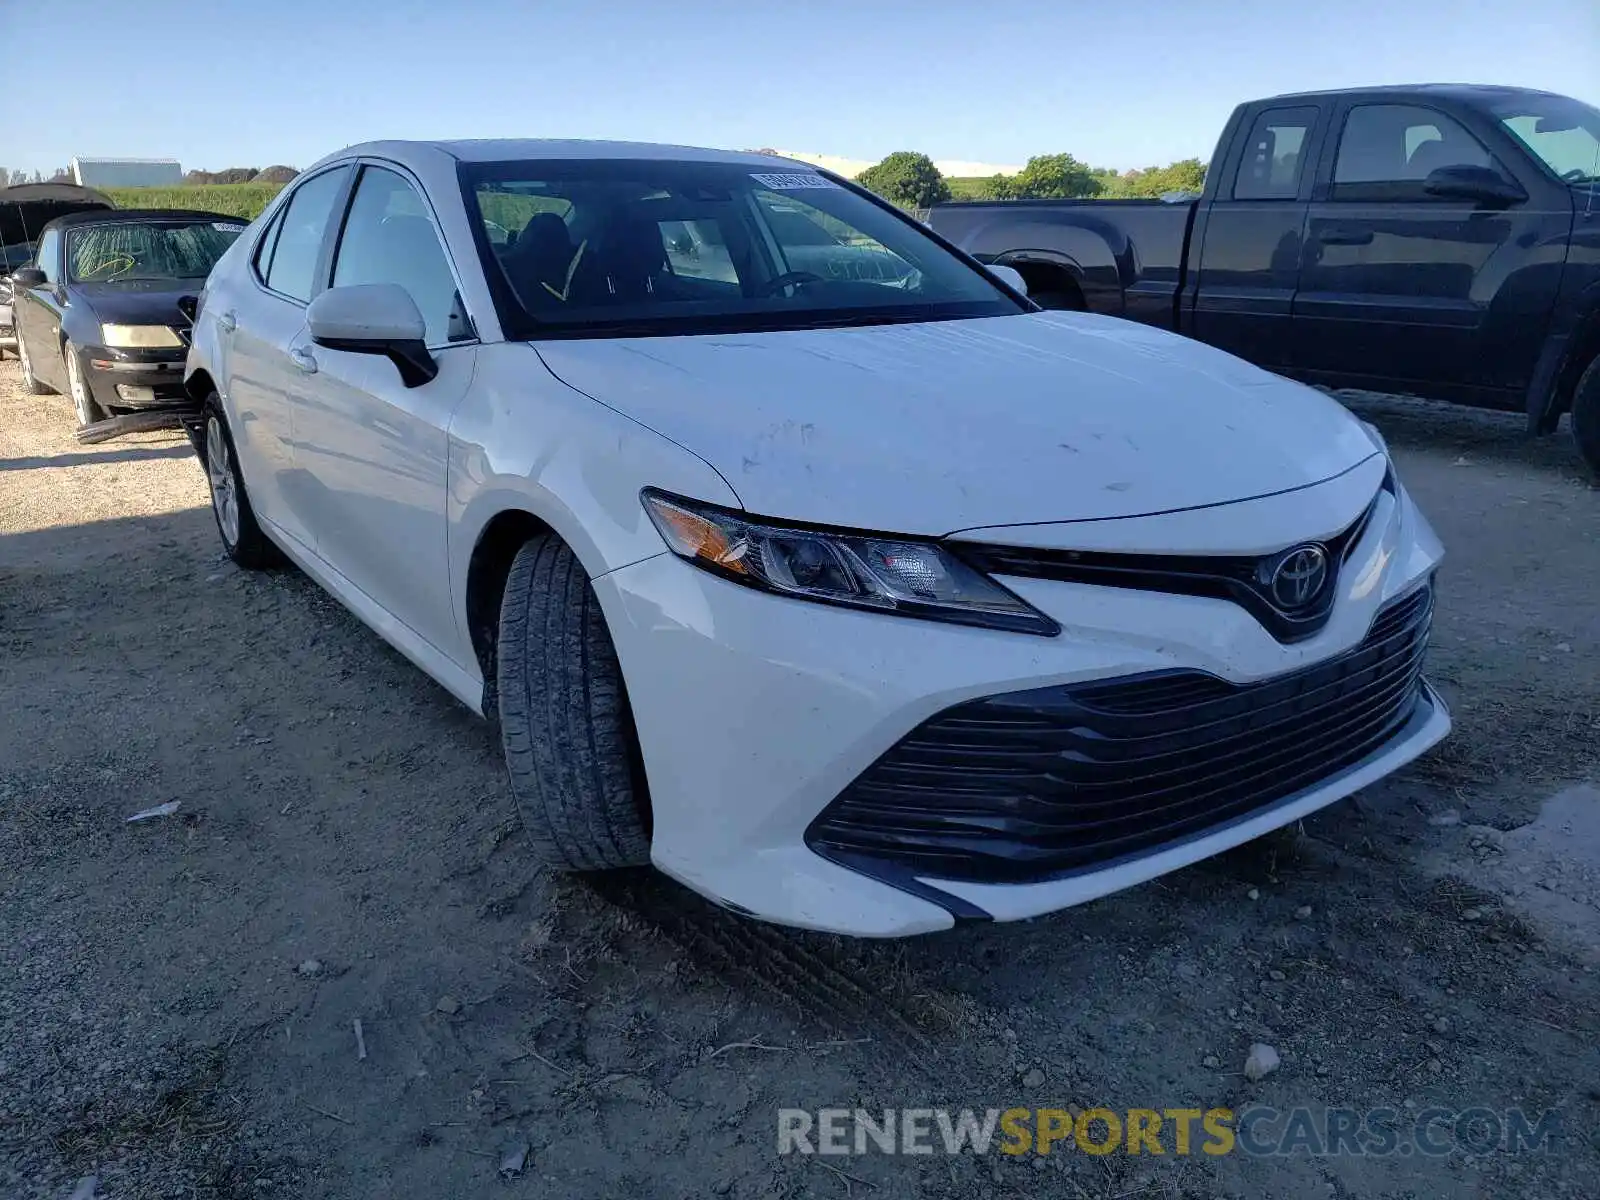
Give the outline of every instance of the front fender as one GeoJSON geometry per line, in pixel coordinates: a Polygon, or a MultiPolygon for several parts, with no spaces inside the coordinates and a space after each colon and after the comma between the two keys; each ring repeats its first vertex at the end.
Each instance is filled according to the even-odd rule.
{"type": "Polygon", "coordinates": [[[504,511],[523,511],[543,522],[566,541],[592,579],[665,551],[666,546],[644,512],[638,492],[650,485],[729,507],[743,507],[739,497],[716,470],[686,449],[558,380],[527,344],[500,344],[482,347],[475,385],[451,420],[446,508],[452,593],[462,628],[466,628],[466,586],[473,552],[489,522],[504,511]]]}
{"type": "Polygon", "coordinates": [[[1600,348],[1600,281],[1583,291],[1568,312],[1577,314],[1574,319],[1563,322],[1558,318],[1546,338],[1531,378],[1526,396],[1529,432],[1537,434],[1553,432],[1585,366],[1600,348]]]}

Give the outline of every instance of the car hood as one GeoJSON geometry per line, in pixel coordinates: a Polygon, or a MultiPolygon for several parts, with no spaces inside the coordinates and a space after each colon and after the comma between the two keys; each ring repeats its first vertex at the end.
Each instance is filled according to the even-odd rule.
{"type": "Polygon", "coordinates": [[[1045,312],[1011,317],[817,330],[627,339],[545,341],[535,347],[552,372],[569,385],[666,436],[703,458],[724,476],[749,511],[768,516],[913,534],[942,535],[973,527],[1118,518],[1208,506],[1303,488],[1340,474],[1380,451],[1361,424],[1330,398],[1197,342],[1125,321],[1083,314],[1045,312]]]}
{"type": "Polygon", "coordinates": [[[205,283],[204,279],[187,280],[131,281],[120,283],[76,283],[69,285],[71,297],[87,304],[100,322],[118,324],[146,324],[187,326],[189,322],[178,309],[177,302],[184,296],[198,296],[205,283]]]}

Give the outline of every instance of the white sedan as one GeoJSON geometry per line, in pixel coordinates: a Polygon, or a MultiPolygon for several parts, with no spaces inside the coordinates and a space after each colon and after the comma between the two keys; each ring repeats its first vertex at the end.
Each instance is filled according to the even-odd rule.
{"type": "Polygon", "coordinates": [[[858,187],[787,159],[670,147],[553,141],[371,143],[334,154],[301,175],[225,255],[202,297],[186,379],[205,412],[202,450],[223,544],[243,567],[290,558],[464,704],[499,723],[515,801],[542,854],[572,870],[651,864],[732,909],[776,922],[863,935],[900,935],[1041,914],[1148,879],[1291,822],[1392,772],[1447,734],[1449,716],[1421,675],[1441,545],[1397,480],[1379,436],[1326,397],[1195,342],[1110,318],[1033,309],[1009,271],[982,268],[858,187]]]}

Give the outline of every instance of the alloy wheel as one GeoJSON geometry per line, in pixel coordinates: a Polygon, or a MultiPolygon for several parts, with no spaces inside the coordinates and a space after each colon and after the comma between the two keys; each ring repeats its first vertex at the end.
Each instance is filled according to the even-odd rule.
{"type": "Polygon", "coordinates": [[[80,426],[86,426],[94,422],[95,417],[94,406],[81,370],[76,352],[69,347],[65,352],[69,391],[75,407],[80,426]]]}
{"type": "Polygon", "coordinates": [[[240,518],[238,501],[228,444],[218,417],[214,413],[207,420],[205,442],[207,474],[214,508],[222,535],[230,548],[237,544],[240,536],[240,518]]]}

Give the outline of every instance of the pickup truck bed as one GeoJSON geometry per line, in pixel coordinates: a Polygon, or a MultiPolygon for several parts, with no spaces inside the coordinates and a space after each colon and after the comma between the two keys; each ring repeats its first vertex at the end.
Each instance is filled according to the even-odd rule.
{"type": "Polygon", "coordinates": [[[935,207],[931,228],[981,261],[1015,267],[1045,307],[1080,308],[1154,324],[1209,342],[1280,373],[1324,384],[1415,394],[1527,414],[1531,429],[1548,433],[1569,408],[1584,456],[1600,471],[1600,410],[1600,370],[1584,373],[1600,351],[1600,110],[1565,97],[1517,88],[1423,85],[1282,96],[1240,105],[1222,133],[1199,199],[1181,202],[1062,200],[961,203],[935,207]]]}

